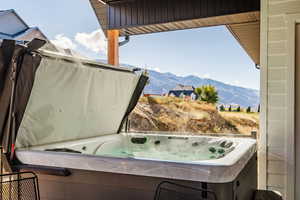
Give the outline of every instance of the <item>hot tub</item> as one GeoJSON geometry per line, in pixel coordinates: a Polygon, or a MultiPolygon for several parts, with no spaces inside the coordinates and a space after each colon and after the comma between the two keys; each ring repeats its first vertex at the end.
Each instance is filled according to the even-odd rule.
{"type": "MultiPolygon", "coordinates": [[[[219,199],[234,199],[234,196],[243,197],[250,200],[247,196],[256,189],[256,178],[257,174],[256,165],[256,140],[249,138],[227,137],[199,136],[186,136],[154,134],[128,133],[121,133],[82,140],[35,147],[17,150],[17,157],[23,163],[31,165],[47,166],[71,169],[73,178],[69,177],[72,183],[70,187],[60,185],[67,190],[73,191],[72,185],[74,180],[78,184],[83,184],[80,180],[85,173],[88,180],[95,176],[100,179],[93,183],[101,185],[111,184],[115,187],[124,190],[128,181],[137,182],[131,189],[138,189],[141,185],[154,193],[149,194],[145,199],[152,199],[154,194],[155,186],[165,180],[170,180],[174,182],[195,186],[200,188],[204,187],[215,191],[219,199]],[[122,182],[118,183],[110,183],[109,179],[117,177],[122,177],[122,182]],[[237,190],[243,187],[243,193],[238,193],[237,190]],[[234,184],[242,184],[239,188],[234,184]],[[149,180],[151,184],[145,183],[149,180]],[[103,177],[107,177],[104,182],[103,177]],[[142,183],[137,183],[143,179],[142,183]],[[153,180],[156,184],[152,184],[153,180]]],[[[132,199],[130,192],[126,188],[127,193],[121,199],[132,199]]],[[[63,180],[69,180],[61,177],[55,177],[54,185],[63,180]]],[[[104,192],[99,188],[91,193],[99,192],[96,196],[104,192]]],[[[47,186],[51,185],[48,179],[47,186]]]]}
{"type": "MultiPolygon", "coordinates": [[[[257,177],[256,144],[255,140],[248,138],[201,136],[191,136],[164,134],[122,133],[123,125],[136,104],[148,79],[143,73],[137,73],[133,70],[110,66],[92,61],[69,57],[41,50],[35,57],[41,56],[37,69],[33,76],[21,79],[25,82],[34,77],[32,89],[28,88],[28,101],[16,101],[22,104],[16,111],[18,118],[9,127],[15,127],[15,132],[6,138],[16,138],[10,146],[16,146],[15,153],[14,168],[21,170],[32,170],[38,174],[42,199],[52,200],[73,199],[131,200],[138,199],[148,200],[153,199],[156,187],[163,181],[178,183],[203,189],[202,199],[207,199],[208,190],[216,194],[219,200],[252,200],[253,192],[257,187],[257,177]]],[[[22,98],[22,94],[15,97],[22,98]]],[[[25,63],[30,65],[29,61],[25,63]]]]}

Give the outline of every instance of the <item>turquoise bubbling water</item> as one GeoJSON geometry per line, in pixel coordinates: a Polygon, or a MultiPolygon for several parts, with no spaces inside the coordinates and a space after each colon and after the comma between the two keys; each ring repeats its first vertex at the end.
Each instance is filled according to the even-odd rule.
{"type": "Polygon", "coordinates": [[[96,155],[108,156],[113,157],[132,158],[143,159],[156,160],[177,161],[181,161],[185,162],[217,159],[221,158],[225,156],[234,149],[235,144],[229,140],[219,139],[208,137],[190,137],[153,135],[126,135],[121,141],[111,142],[108,144],[103,145],[97,150],[96,155]]]}

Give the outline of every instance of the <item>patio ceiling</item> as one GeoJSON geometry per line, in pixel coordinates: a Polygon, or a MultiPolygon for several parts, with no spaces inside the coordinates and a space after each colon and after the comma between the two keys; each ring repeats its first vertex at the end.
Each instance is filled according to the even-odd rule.
{"type": "Polygon", "coordinates": [[[100,0],[89,0],[92,6],[104,32],[107,30],[120,30],[120,36],[152,33],[202,27],[220,25],[242,23],[259,21],[260,0],[178,0],[100,0]]]}
{"type": "Polygon", "coordinates": [[[224,25],[233,24],[241,24],[251,22],[258,22],[259,20],[259,12],[248,12],[250,13],[235,14],[231,15],[217,16],[214,17],[202,18],[187,20],[158,24],[154,24],[141,26],[132,27],[128,27],[120,29],[120,36],[131,35],[147,34],[151,33],[164,32],[169,31],[189,29],[196,28],[212,26],[224,25]]]}

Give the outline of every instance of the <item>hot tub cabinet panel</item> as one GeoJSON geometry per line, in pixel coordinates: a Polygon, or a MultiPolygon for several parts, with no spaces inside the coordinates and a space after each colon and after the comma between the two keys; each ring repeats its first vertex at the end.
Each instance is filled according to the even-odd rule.
{"type": "MultiPolygon", "coordinates": [[[[257,188],[257,165],[256,154],[254,154],[242,171],[239,174],[234,181],[226,183],[210,183],[199,181],[191,181],[179,180],[155,177],[131,175],[125,174],[112,173],[91,171],[74,169],[70,169],[71,175],[66,177],[62,176],[58,176],[38,174],[40,185],[41,199],[50,200],[99,200],[148,200],[153,200],[156,188],[159,183],[163,181],[168,181],[181,184],[211,190],[217,195],[218,200],[252,200],[254,192],[257,188]]],[[[205,198],[205,193],[202,194],[205,198]]]]}

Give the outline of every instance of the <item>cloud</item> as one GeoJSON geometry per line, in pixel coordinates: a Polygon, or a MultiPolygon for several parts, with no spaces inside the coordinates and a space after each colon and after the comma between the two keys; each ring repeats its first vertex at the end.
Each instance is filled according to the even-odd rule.
{"type": "Polygon", "coordinates": [[[54,45],[64,49],[74,49],[72,50],[76,49],[77,45],[69,38],[68,37],[63,35],[64,34],[60,34],[56,35],[54,40],[51,40],[51,43],[55,44],[54,45]]]}
{"type": "Polygon", "coordinates": [[[83,46],[89,50],[94,51],[92,52],[106,54],[107,52],[107,41],[105,36],[101,28],[90,33],[77,33],[75,36],[75,41],[83,46]]]}

